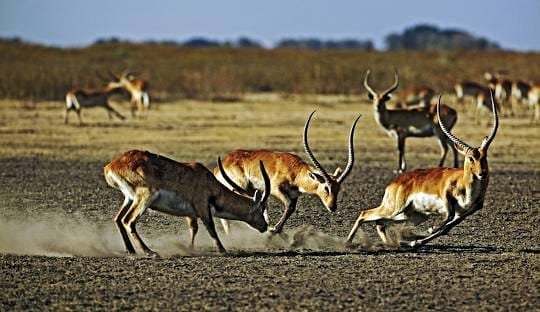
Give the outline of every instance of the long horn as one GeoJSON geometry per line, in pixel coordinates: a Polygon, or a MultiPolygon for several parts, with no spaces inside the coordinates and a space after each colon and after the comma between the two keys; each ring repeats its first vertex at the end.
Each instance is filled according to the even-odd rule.
{"type": "Polygon", "coordinates": [[[368,91],[370,93],[373,95],[377,95],[377,92],[376,92],[369,86],[368,81],[371,71],[369,68],[366,73],[366,75],[364,81],[364,86],[368,91]]]}
{"type": "Polygon", "coordinates": [[[493,140],[497,132],[499,124],[499,120],[496,102],[495,102],[493,97],[493,93],[490,89],[491,103],[492,103],[493,121],[493,126],[491,132],[489,136],[485,138],[481,148],[486,150],[490,147],[489,146],[493,140]]]}
{"type": "Polygon", "coordinates": [[[361,113],[356,119],[353,124],[351,128],[349,136],[348,157],[348,161],[345,169],[342,173],[337,179],[337,182],[341,184],[350,173],[353,167],[354,163],[354,143],[353,141],[355,128],[358,121],[362,116],[361,113]]]}
{"type": "Polygon", "coordinates": [[[465,153],[469,151],[469,150],[473,148],[467,144],[456,137],[452,134],[450,132],[446,127],[444,124],[440,114],[440,109],[442,94],[439,96],[439,100],[437,104],[437,116],[440,128],[446,136],[452,140],[454,144],[459,145],[465,152],[465,153]]]}
{"type": "Polygon", "coordinates": [[[267,201],[271,192],[271,184],[270,179],[265,168],[262,160],[260,160],[259,163],[259,165],[262,177],[263,177],[265,188],[262,199],[261,198],[261,203],[263,203],[267,201]]]}
{"type": "Polygon", "coordinates": [[[221,158],[219,156],[218,159],[218,166],[219,170],[225,181],[239,193],[242,194],[246,194],[247,196],[247,192],[242,188],[235,183],[226,173],[222,164],[221,158]]]}
{"type": "Polygon", "coordinates": [[[304,148],[309,158],[314,165],[319,171],[322,175],[326,182],[328,183],[332,180],[330,176],[318,161],[317,161],[309,147],[308,140],[308,130],[310,121],[313,115],[316,111],[313,111],[309,116],[307,120],[304,128],[303,137],[303,142],[304,148]]]}
{"type": "Polygon", "coordinates": [[[399,82],[399,77],[397,69],[394,69],[395,73],[394,74],[394,83],[390,88],[383,92],[384,95],[391,93],[398,88],[399,82]]]}

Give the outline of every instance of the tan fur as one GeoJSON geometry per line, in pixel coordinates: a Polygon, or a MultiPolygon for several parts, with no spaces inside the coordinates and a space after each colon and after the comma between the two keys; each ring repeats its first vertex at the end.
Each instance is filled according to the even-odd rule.
{"type": "Polygon", "coordinates": [[[426,106],[430,105],[432,99],[436,92],[431,88],[427,86],[414,86],[409,88],[401,90],[397,96],[396,104],[394,108],[405,108],[417,106],[426,106]]]}
{"type": "Polygon", "coordinates": [[[205,225],[220,251],[225,251],[216,233],[212,217],[211,208],[219,212],[224,212],[232,219],[244,221],[262,232],[266,230],[267,224],[263,215],[266,202],[256,202],[251,198],[234,193],[217,181],[211,171],[199,163],[180,163],[165,157],[145,151],[132,150],[126,152],[106,165],[104,169],[104,176],[109,185],[122,191],[126,199],[115,220],[124,240],[128,252],[136,253],[128,234],[130,234],[139,248],[149,255],[156,254],[147,247],[137,233],[135,227],[136,221],[147,208],[155,209],[175,215],[187,217],[192,233],[192,245],[197,231],[197,219],[201,219],[205,225]],[[172,202],[169,210],[164,210],[152,205],[158,201],[164,192],[172,192],[183,199],[181,202],[172,202]],[[193,206],[192,214],[175,213],[174,206],[180,204],[193,206]]]}
{"type": "Polygon", "coordinates": [[[136,117],[136,112],[141,116],[147,112],[150,104],[149,99],[148,91],[149,87],[149,83],[145,80],[135,78],[132,74],[125,72],[119,77],[111,73],[111,76],[115,78],[111,83],[123,88],[130,93],[131,98],[130,102],[131,106],[132,115],[136,117]]]}

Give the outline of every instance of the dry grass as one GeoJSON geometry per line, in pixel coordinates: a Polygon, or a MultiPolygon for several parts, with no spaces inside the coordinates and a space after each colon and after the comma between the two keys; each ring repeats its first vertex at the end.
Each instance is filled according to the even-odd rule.
{"type": "MultiPolygon", "coordinates": [[[[184,161],[195,160],[212,165],[218,155],[222,155],[236,148],[261,148],[294,151],[304,156],[301,143],[302,128],[308,113],[314,109],[318,110],[311,125],[310,139],[314,152],[326,164],[343,164],[346,160],[347,136],[351,123],[358,114],[364,114],[356,130],[357,171],[364,166],[378,167],[382,170],[393,170],[397,161],[394,139],[387,136],[372,118],[372,108],[362,97],[350,96],[296,96],[284,98],[276,94],[268,95],[255,94],[247,97],[245,101],[229,103],[216,103],[196,101],[182,101],[160,105],[151,111],[147,118],[139,120],[109,121],[105,110],[98,108],[82,111],[86,126],[78,126],[75,115],[71,115],[71,125],[63,125],[63,103],[41,103],[35,107],[16,101],[0,101],[0,158],[28,156],[37,156],[49,159],[107,161],[128,149],[145,149],[184,161]]],[[[540,170],[540,133],[538,125],[531,125],[527,118],[504,118],[491,151],[490,165],[495,169],[502,166],[525,170],[540,170]]],[[[434,138],[426,139],[410,139],[407,144],[407,157],[410,168],[434,166],[439,158],[439,148],[434,138]]],[[[478,127],[472,117],[459,108],[459,117],[455,129],[456,134],[472,145],[480,143],[483,136],[489,134],[490,128],[484,124],[478,127]]],[[[128,107],[123,103],[113,103],[123,112],[127,114],[128,107]]]]}

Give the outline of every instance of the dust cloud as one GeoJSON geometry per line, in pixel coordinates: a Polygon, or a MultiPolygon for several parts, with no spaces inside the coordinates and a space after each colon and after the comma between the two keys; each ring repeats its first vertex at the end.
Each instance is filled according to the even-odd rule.
{"type": "MultiPolygon", "coordinates": [[[[23,255],[66,256],[113,257],[126,256],[125,248],[118,230],[112,221],[100,224],[70,215],[56,215],[40,219],[31,217],[19,218],[0,218],[0,253],[23,255]]],[[[219,236],[226,249],[232,253],[245,252],[312,251],[349,252],[344,244],[345,238],[332,236],[317,230],[311,226],[302,226],[286,230],[282,234],[272,235],[268,232],[262,234],[240,222],[232,222],[230,234],[225,234],[218,228],[219,236]]],[[[195,249],[189,247],[190,237],[189,231],[185,228],[174,233],[157,233],[149,234],[150,230],[138,229],[141,235],[146,243],[163,257],[182,256],[216,255],[215,243],[208,234],[204,226],[200,224],[195,243],[195,249]]],[[[360,230],[356,235],[354,250],[372,251],[382,248],[378,242],[373,243],[367,235],[360,230]]],[[[407,228],[397,228],[392,232],[395,237],[402,237],[407,228]]]]}

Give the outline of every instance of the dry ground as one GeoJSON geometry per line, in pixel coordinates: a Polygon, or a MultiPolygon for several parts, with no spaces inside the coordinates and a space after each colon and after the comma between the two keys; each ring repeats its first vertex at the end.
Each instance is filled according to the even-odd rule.
{"type": "MultiPolygon", "coordinates": [[[[252,95],[242,103],[211,103],[186,101],[159,105],[146,119],[109,122],[102,109],[84,111],[86,126],[77,126],[74,114],[69,126],[62,125],[61,103],[40,103],[36,106],[10,101],[0,101],[0,272],[0,310],[108,310],[112,309],[161,310],[384,310],[497,310],[530,311],[540,308],[540,231],[538,227],[540,219],[540,127],[523,118],[505,118],[490,151],[491,178],[485,208],[454,229],[448,236],[438,239],[419,251],[402,251],[378,247],[373,225],[367,223],[357,241],[364,246],[352,251],[343,248],[342,242],[360,210],[378,205],[386,185],[394,176],[392,172],[396,165],[395,143],[374,122],[370,106],[358,98],[307,96],[286,98],[252,95]],[[352,174],[345,183],[335,215],[326,212],[317,200],[307,196],[301,199],[297,213],[291,217],[283,235],[276,237],[258,234],[238,224],[229,238],[221,233],[222,241],[230,253],[224,256],[218,255],[204,230],[197,236],[197,252],[187,251],[188,234],[183,219],[150,212],[138,224],[139,231],[150,245],[165,257],[158,259],[131,258],[124,255],[120,237],[111,221],[123,198],[119,192],[107,187],[102,177],[102,166],[127,149],[145,149],[183,161],[197,160],[213,167],[216,157],[236,148],[264,148],[294,151],[305,157],[301,145],[301,130],[308,112],[318,110],[311,125],[310,140],[315,153],[330,170],[345,165],[347,132],[358,112],[364,115],[356,131],[356,163],[352,174]]],[[[411,139],[406,147],[410,168],[433,166],[438,161],[438,148],[434,139],[411,139]]],[[[454,132],[471,144],[479,144],[490,126],[478,125],[460,108],[460,115],[454,132]]],[[[271,201],[271,221],[277,221],[282,206],[276,201],[271,201]]],[[[116,102],[118,109],[127,114],[127,108],[116,102]]]]}

